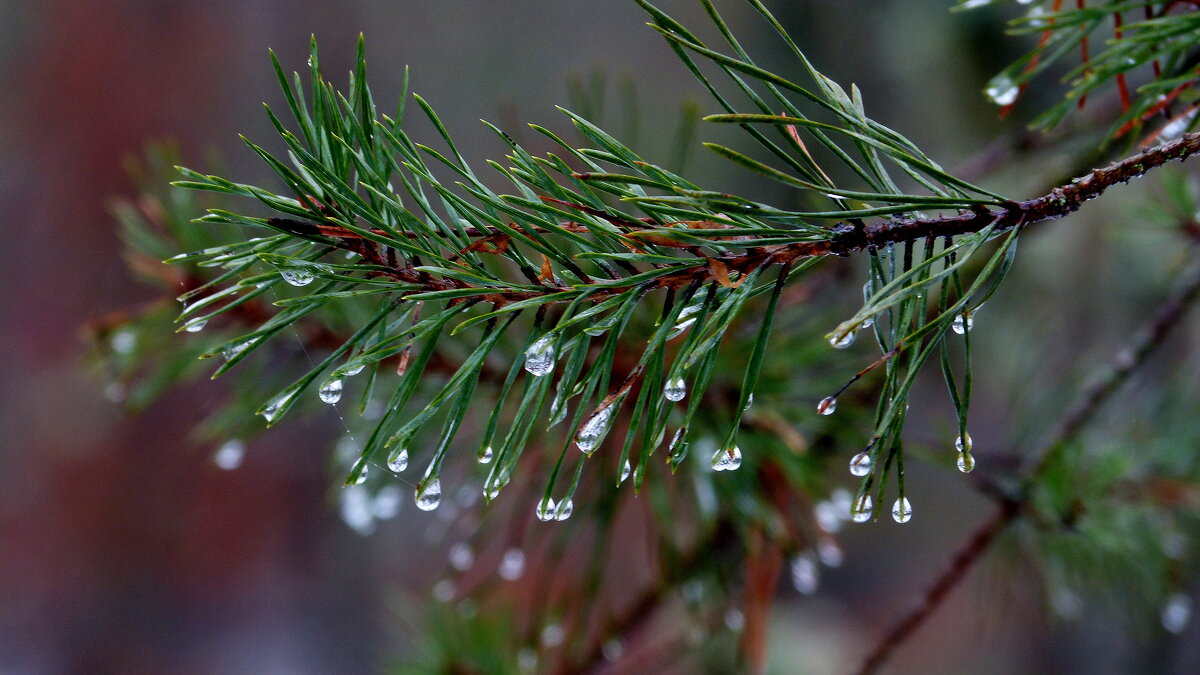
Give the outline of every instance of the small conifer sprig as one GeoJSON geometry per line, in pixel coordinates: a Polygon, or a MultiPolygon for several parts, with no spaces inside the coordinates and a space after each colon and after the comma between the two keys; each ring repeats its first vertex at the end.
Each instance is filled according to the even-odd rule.
{"type": "MultiPolygon", "coordinates": [[[[1200,20],[1197,3],[1174,0],[1139,0],[1116,2],[1077,0],[1015,0],[1027,8],[1024,15],[1011,21],[1012,34],[1039,36],[1035,47],[995,76],[988,84],[985,93],[1008,113],[1032,81],[1052,70],[1056,64],[1075,53],[1080,61],[1061,76],[1067,87],[1063,100],[1038,116],[1033,125],[1049,129],[1058,125],[1075,110],[1084,108],[1089,96],[1106,87],[1115,88],[1121,113],[1111,125],[1107,137],[1114,140],[1127,136],[1148,143],[1158,140],[1172,140],[1195,128],[1200,70],[1194,51],[1200,20]]],[[[964,0],[955,8],[963,10],[1009,3],[1013,0],[964,0]]]]}

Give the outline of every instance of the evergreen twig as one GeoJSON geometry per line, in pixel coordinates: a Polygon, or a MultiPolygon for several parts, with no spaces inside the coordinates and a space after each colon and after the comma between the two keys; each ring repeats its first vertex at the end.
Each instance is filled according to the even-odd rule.
{"type": "Polygon", "coordinates": [[[892,623],[855,671],[861,675],[877,672],[891,656],[937,609],[953,589],[964,580],[974,565],[1005,530],[1021,516],[1029,500],[1032,488],[1055,454],[1072,441],[1111,396],[1164,342],[1171,330],[1177,326],[1200,295],[1200,264],[1195,264],[1185,272],[1183,280],[1177,290],[1161,303],[1150,318],[1135,334],[1128,345],[1118,351],[1107,364],[1080,391],[1079,395],[1065,410],[1053,434],[1031,456],[1031,467],[1016,490],[1011,495],[999,497],[999,509],[972,532],[928,589],[918,597],[913,607],[892,623]]]}

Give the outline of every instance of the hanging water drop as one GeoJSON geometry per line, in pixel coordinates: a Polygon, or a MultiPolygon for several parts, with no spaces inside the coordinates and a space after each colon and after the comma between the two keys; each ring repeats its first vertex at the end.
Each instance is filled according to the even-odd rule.
{"type": "Polygon", "coordinates": [[[504,554],[498,569],[498,573],[501,578],[509,581],[513,581],[520,578],[523,573],[525,562],[525,556],[522,550],[515,548],[510,548],[504,554]]]}
{"type": "Polygon", "coordinates": [[[351,377],[357,375],[362,372],[365,368],[365,363],[344,371],[342,375],[346,377],[351,377]]]}
{"type": "Polygon", "coordinates": [[[202,331],[207,324],[207,319],[199,319],[186,323],[184,326],[184,332],[194,333],[202,331]]]}
{"type": "Polygon", "coordinates": [[[353,486],[343,491],[340,500],[340,514],[344,522],[362,536],[366,536],[375,531],[375,519],[371,512],[369,492],[364,488],[353,486]]]}
{"type": "Polygon", "coordinates": [[[842,529],[843,519],[845,513],[845,509],[839,509],[838,505],[830,501],[820,501],[814,507],[814,517],[819,528],[830,533],[837,533],[842,529]]]}
{"type": "Polygon", "coordinates": [[[741,466],[742,460],[742,453],[740,449],[736,444],[731,447],[732,448],[719,450],[714,456],[712,460],[712,467],[714,471],[731,471],[736,470],[741,466]]]}
{"type": "Polygon", "coordinates": [[[213,462],[220,468],[224,470],[232,470],[238,468],[243,461],[246,447],[244,442],[239,439],[231,439],[222,444],[213,457],[213,462]]]}
{"type": "Polygon", "coordinates": [[[491,462],[494,456],[493,448],[490,445],[485,447],[484,451],[478,457],[478,462],[481,464],[487,464],[491,462]]]}
{"type": "Polygon", "coordinates": [[[851,519],[856,523],[864,523],[871,519],[873,512],[873,501],[870,495],[864,494],[855,502],[851,512],[851,519]]]}
{"type": "Polygon", "coordinates": [[[961,314],[955,316],[951,325],[952,330],[957,334],[964,335],[973,328],[974,320],[974,311],[961,314]]]}
{"type": "Polygon", "coordinates": [[[620,659],[624,652],[624,648],[622,642],[617,638],[611,638],[602,644],[602,655],[608,662],[615,662],[620,659]]]}
{"type": "Polygon", "coordinates": [[[725,612],[723,619],[726,626],[729,630],[736,632],[743,630],[745,623],[745,618],[743,613],[739,610],[735,608],[731,608],[725,612]]]}
{"type": "Polygon", "coordinates": [[[631,462],[627,459],[624,463],[620,473],[618,484],[622,483],[630,476],[631,472],[631,462]]]}
{"type": "Polygon", "coordinates": [[[750,409],[754,402],[754,394],[752,393],[748,395],[745,405],[741,408],[743,413],[750,409]]]}
{"type": "Polygon", "coordinates": [[[331,377],[322,385],[318,391],[318,395],[321,401],[331,405],[335,404],[341,399],[344,386],[344,382],[342,378],[336,375],[331,377]]]}
{"type": "Polygon", "coordinates": [[[854,331],[851,330],[839,335],[835,333],[829,337],[829,342],[835,349],[845,349],[849,347],[854,343],[856,335],[854,331]]]}
{"type": "Polygon", "coordinates": [[[1162,610],[1161,621],[1164,628],[1171,633],[1177,635],[1183,632],[1189,622],[1192,609],[1192,599],[1184,593],[1176,592],[1169,597],[1162,610]]]}
{"type": "Polygon", "coordinates": [[[246,339],[226,345],[221,351],[223,358],[227,361],[232,360],[243,352],[256,342],[256,339],[246,339]]]}
{"type": "Polygon", "coordinates": [[[874,324],[874,317],[868,317],[860,324],[859,329],[864,330],[871,328],[874,324]]]}
{"type": "Polygon", "coordinates": [[[829,396],[820,401],[817,407],[817,412],[822,415],[832,415],[836,411],[837,405],[837,397],[829,396]]]}
{"type": "Polygon", "coordinates": [[[836,540],[830,537],[826,537],[821,539],[818,544],[818,557],[821,563],[831,568],[836,568],[840,566],[844,560],[844,553],[836,540]]]}
{"type": "Polygon", "coordinates": [[[407,469],[409,462],[409,455],[407,449],[402,449],[400,453],[390,459],[387,464],[388,469],[393,472],[398,473],[405,471],[407,469]]]}
{"type": "Polygon", "coordinates": [[[353,481],[353,485],[362,485],[367,479],[369,471],[369,466],[364,459],[359,462],[357,477],[353,481]]]}
{"type": "Polygon", "coordinates": [[[546,522],[553,520],[554,518],[555,503],[553,499],[547,497],[540,501],[536,509],[536,516],[539,521],[546,522]]]}
{"type": "Polygon", "coordinates": [[[985,91],[988,98],[998,105],[1005,106],[1015,102],[1019,93],[1019,88],[1011,79],[1006,76],[998,76],[991,81],[985,91]]]}
{"type": "Polygon", "coordinates": [[[975,461],[971,453],[959,451],[956,464],[959,470],[963,473],[969,473],[975,468],[975,461]]]}
{"type": "Polygon", "coordinates": [[[552,372],[556,353],[556,336],[552,333],[547,333],[536,341],[526,350],[524,366],[525,370],[535,376],[542,376],[552,372]]]}
{"type": "Polygon", "coordinates": [[[600,443],[611,427],[614,421],[614,412],[621,400],[616,400],[591,415],[580,428],[575,438],[576,444],[581,451],[590,455],[600,443]]]}
{"type": "Polygon", "coordinates": [[[550,648],[556,647],[562,643],[565,637],[565,631],[561,624],[553,623],[544,627],[541,633],[541,642],[545,647],[550,648]]]}
{"type": "Polygon", "coordinates": [[[972,450],[973,444],[971,437],[969,433],[965,433],[956,438],[955,445],[956,449],[960,452],[969,452],[972,450]]]}
{"type": "Polygon", "coordinates": [[[872,465],[872,458],[867,451],[862,451],[852,457],[849,463],[849,470],[852,475],[858,477],[866,476],[870,473],[872,465]]]}
{"type": "Polygon", "coordinates": [[[418,488],[415,495],[415,502],[418,508],[424,511],[431,511],[435,509],[439,506],[441,498],[441,491],[440,480],[435,478],[424,485],[423,489],[418,488]]]}
{"type": "Polygon", "coordinates": [[[110,337],[110,345],[113,351],[120,354],[130,354],[134,349],[137,342],[137,335],[132,331],[127,329],[123,329],[113,333],[110,337]]]}
{"type": "Polygon", "coordinates": [[[465,571],[471,568],[474,562],[474,554],[470,545],[464,542],[460,542],[451,547],[449,554],[449,560],[451,567],[458,571],[465,571]]]}
{"type": "Polygon", "coordinates": [[[571,498],[567,498],[558,504],[553,515],[554,519],[558,521],[564,521],[570,518],[573,512],[573,501],[571,498]]]}
{"type": "Polygon", "coordinates": [[[816,592],[819,582],[819,574],[817,566],[811,556],[806,554],[795,557],[790,566],[792,583],[796,590],[804,595],[810,595],[816,592]]]}
{"type": "Polygon", "coordinates": [[[664,390],[664,396],[667,400],[675,402],[681,401],[686,395],[686,383],[682,378],[677,377],[665,383],[664,390]]]}
{"type": "Polygon", "coordinates": [[[280,275],[284,281],[293,286],[299,287],[308,285],[315,280],[315,276],[312,271],[304,268],[280,268],[280,275]]]}
{"type": "Polygon", "coordinates": [[[269,425],[273,423],[287,406],[297,392],[293,391],[291,392],[286,392],[274,399],[258,412],[269,425]]]}
{"type": "Polygon", "coordinates": [[[911,504],[906,497],[899,497],[894,503],[892,510],[892,515],[895,522],[902,524],[908,522],[912,516],[912,509],[911,504]]]}

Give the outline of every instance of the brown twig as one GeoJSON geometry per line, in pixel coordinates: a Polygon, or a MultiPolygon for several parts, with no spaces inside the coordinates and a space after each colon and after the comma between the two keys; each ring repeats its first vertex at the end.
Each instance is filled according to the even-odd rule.
{"type": "Polygon", "coordinates": [[[1170,330],[1178,324],[1191,304],[1200,296],[1200,263],[1188,270],[1180,287],[1159,306],[1150,320],[1139,329],[1129,345],[1117,352],[1106,367],[1084,386],[1075,400],[1067,409],[1049,440],[1031,455],[1031,467],[1015,492],[1009,496],[999,496],[999,510],[974,531],[929,588],[918,599],[914,606],[891,625],[856,672],[863,674],[876,672],[883,664],[935,611],[953,588],[959,584],[996,539],[1023,511],[1029,498],[1032,485],[1061,449],[1078,434],[1123,382],[1143,364],[1154,350],[1163,344],[1170,330]]]}

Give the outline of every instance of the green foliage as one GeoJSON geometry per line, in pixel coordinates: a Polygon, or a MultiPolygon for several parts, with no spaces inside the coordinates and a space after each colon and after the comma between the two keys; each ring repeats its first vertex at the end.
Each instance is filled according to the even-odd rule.
{"type": "MultiPolygon", "coordinates": [[[[1039,35],[1037,46],[994,77],[987,86],[986,94],[1000,105],[1011,106],[1034,79],[1053,71],[1056,64],[1078,51],[1081,61],[1061,76],[1068,87],[1063,100],[1038,116],[1033,124],[1049,129],[1061,123],[1073,110],[1083,107],[1088,96],[1110,85],[1118,90],[1122,112],[1109,129],[1108,137],[1142,134],[1145,128],[1152,130],[1150,137],[1175,138],[1195,127],[1198,73],[1194,56],[1195,39],[1200,27],[1200,15],[1176,2],[1146,0],[1066,3],[1062,0],[1016,0],[1029,7],[1024,16],[1012,20],[1013,35],[1039,35]]],[[[1012,0],[964,0],[956,8],[967,9],[1008,3],[1012,0]]]]}

